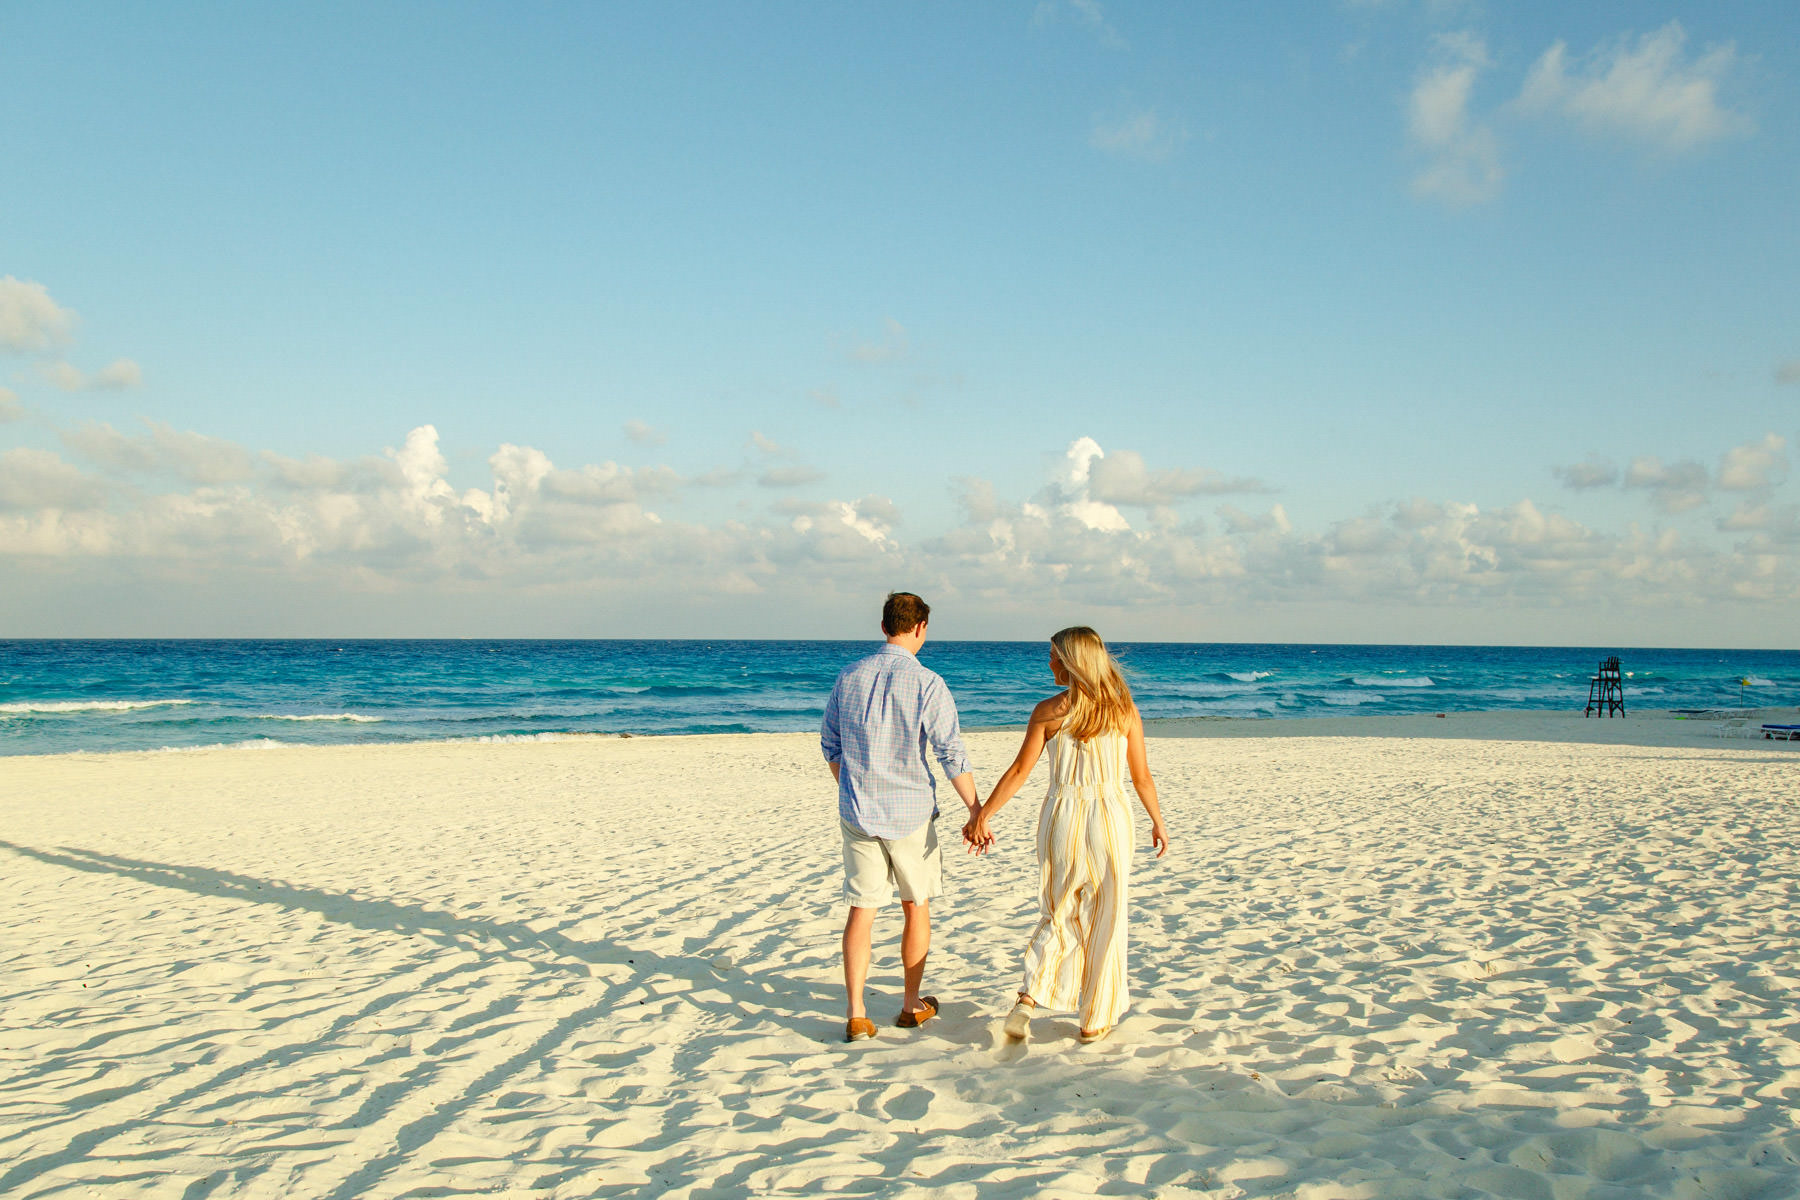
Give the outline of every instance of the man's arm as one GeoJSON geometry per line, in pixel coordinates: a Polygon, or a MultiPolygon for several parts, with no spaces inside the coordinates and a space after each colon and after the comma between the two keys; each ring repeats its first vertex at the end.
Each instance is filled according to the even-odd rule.
{"type": "Polygon", "coordinates": [[[971,817],[980,805],[972,777],[972,769],[961,737],[957,710],[947,688],[940,679],[934,679],[928,688],[924,708],[924,729],[945,776],[969,810],[971,817]]]}
{"type": "Polygon", "coordinates": [[[821,751],[831,770],[834,780],[839,780],[842,752],[841,737],[839,727],[839,703],[838,688],[834,685],[825,707],[821,728],[821,751]]]}
{"type": "Polygon", "coordinates": [[[977,793],[973,780],[972,772],[965,772],[950,779],[950,783],[964,803],[972,819],[980,806],[977,793]]]}

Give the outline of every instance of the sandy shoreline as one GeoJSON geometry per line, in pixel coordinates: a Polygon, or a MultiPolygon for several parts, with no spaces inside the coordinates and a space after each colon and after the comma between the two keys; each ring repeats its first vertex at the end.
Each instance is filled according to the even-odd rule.
{"type": "MultiPolygon", "coordinates": [[[[0,942],[0,1194],[138,1196],[669,1195],[1796,1196],[1800,1157],[1800,745],[1714,737],[1709,727],[1652,716],[1583,723],[1578,713],[1210,722],[1156,730],[1151,746],[1176,851],[1134,868],[1133,1008],[1110,1043],[1078,1046],[1071,1017],[1050,1017],[1024,1048],[996,1039],[1034,905],[1029,804],[1005,815],[996,856],[953,862],[928,976],[945,1015],[920,1031],[840,1044],[833,793],[810,734],[61,756],[0,760],[0,882],[14,902],[0,942]]],[[[878,1017],[896,1004],[895,916],[883,917],[871,990],[878,1017]]],[[[1012,755],[1014,734],[984,731],[968,740],[984,788],[1012,755]]]]}

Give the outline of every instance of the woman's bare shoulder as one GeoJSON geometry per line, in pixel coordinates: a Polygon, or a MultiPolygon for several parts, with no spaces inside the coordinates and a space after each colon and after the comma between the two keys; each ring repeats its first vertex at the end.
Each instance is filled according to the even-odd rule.
{"type": "Polygon", "coordinates": [[[1034,708],[1031,719],[1034,722],[1058,721],[1067,715],[1071,703],[1069,693],[1064,691],[1047,698],[1037,704],[1034,708]]]}

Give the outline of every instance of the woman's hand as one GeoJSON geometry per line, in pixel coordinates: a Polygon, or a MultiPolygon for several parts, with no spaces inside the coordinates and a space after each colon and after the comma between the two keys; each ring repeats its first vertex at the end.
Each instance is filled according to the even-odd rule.
{"type": "Polygon", "coordinates": [[[985,854],[993,845],[995,838],[988,826],[985,813],[979,808],[963,828],[963,835],[969,853],[985,854]]]}
{"type": "Polygon", "coordinates": [[[1161,822],[1157,821],[1153,823],[1151,834],[1153,847],[1156,851],[1155,857],[1160,858],[1165,854],[1168,848],[1168,837],[1166,831],[1161,822]]]}

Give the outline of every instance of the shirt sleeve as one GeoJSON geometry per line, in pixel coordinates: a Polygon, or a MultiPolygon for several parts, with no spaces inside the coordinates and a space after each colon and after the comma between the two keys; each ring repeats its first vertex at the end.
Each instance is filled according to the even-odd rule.
{"type": "Polygon", "coordinates": [[[842,748],[839,727],[839,688],[835,685],[826,703],[821,728],[820,744],[822,753],[827,763],[839,763],[842,757],[842,748]]]}
{"type": "Polygon", "coordinates": [[[947,687],[940,678],[934,677],[926,682],[923,711],[923,724],[925,732],[946,778],[951,779],[972,771],[961,735],[958,712],[947,687]]]}

